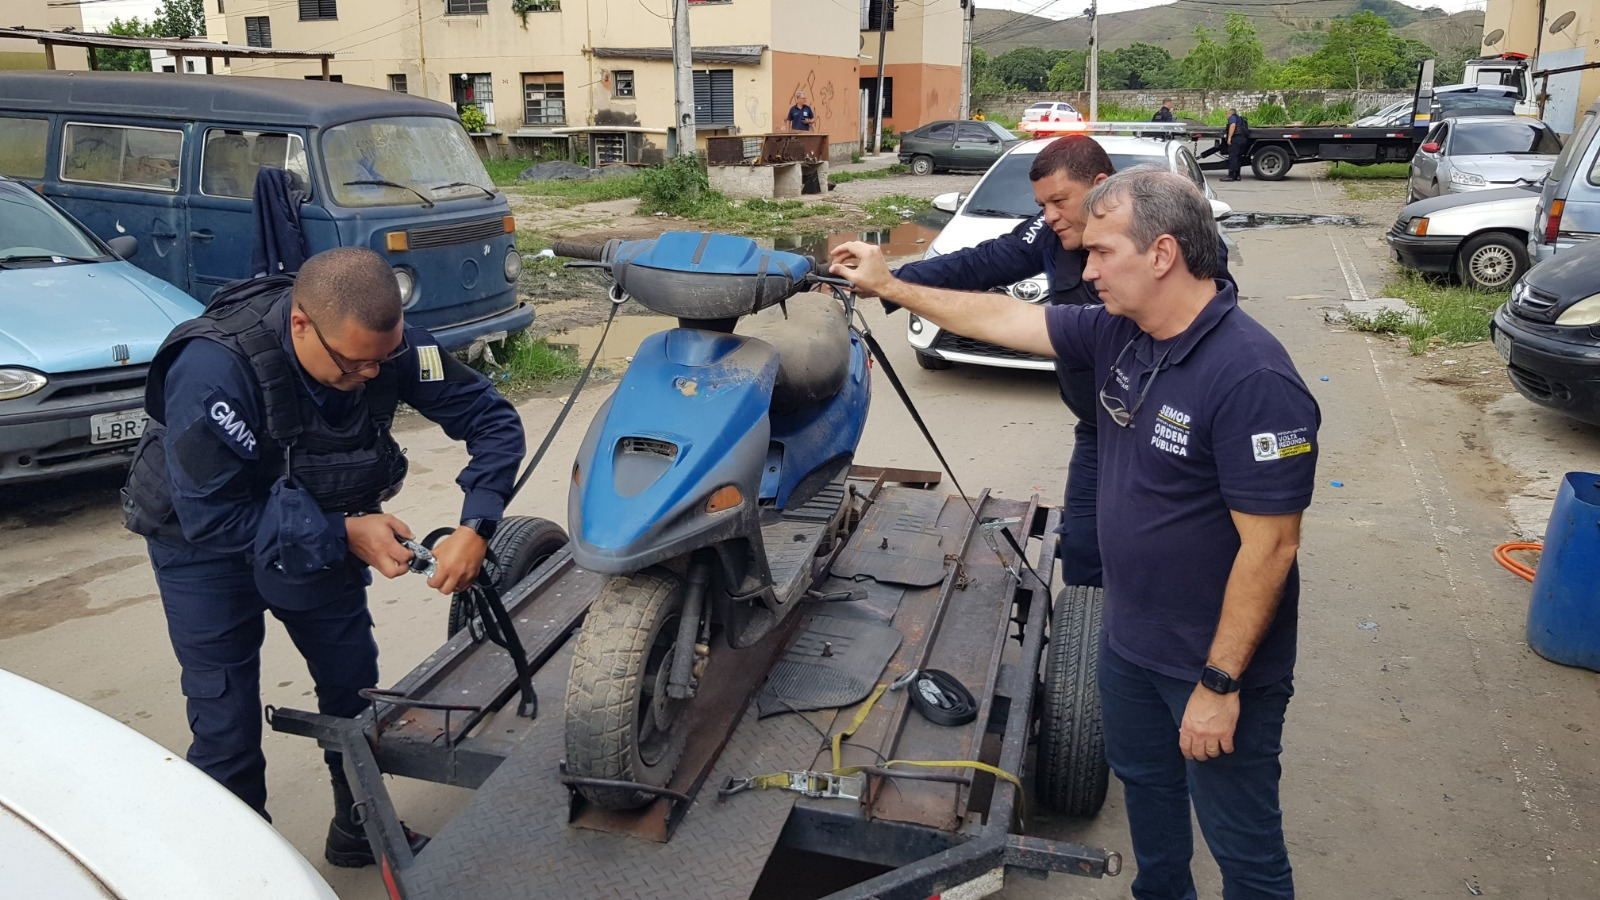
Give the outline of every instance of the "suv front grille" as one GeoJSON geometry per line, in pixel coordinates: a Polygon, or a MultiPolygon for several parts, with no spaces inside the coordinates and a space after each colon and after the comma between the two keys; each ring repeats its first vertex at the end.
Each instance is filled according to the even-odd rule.
{"type": "Polygon", "coordinates": [[[1048,358],[1033,354],[1002,347],[980,340],[944,331],[939,336],[933,344],[933,349],[942,351],[957,352],[994,358],[1030,361],[1049,362],[1048,358]]]}

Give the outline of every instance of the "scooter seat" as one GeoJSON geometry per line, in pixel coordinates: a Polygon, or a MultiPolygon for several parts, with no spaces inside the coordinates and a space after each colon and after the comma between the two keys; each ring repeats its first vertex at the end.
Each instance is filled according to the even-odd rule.
{"type": "Polygon", "coordinates": [[[773,415],[790,414],[817,406],[837,394],[848,376],[850,360],[850,341],[848,324],[842,305],[834,299],[819,293],[802,293],[790,298],[784,306],[772,306],[740,319],[735,329],[737,333],[760,339],[778,350],[780,364],[770,406],[773,415]]]}

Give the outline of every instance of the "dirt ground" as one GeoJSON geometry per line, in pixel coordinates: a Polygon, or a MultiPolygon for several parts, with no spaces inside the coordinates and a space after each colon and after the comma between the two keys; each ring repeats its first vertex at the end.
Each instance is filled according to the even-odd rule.
{"type": "MultiPolygon", "coordinates": [[[[1324,312],[1346,298],[1376,296],[1393,271],[1382,237],[1399,199],[1353,200],[1312,166],[1296,168],[1284,182],[1216,185],[1237,211],[1340,212],[1362,217],[1364,225],[1249,229],[1238,232],[1243,308],[1282,338],[1320,404],[1323,416],[1317,495],[1304,523],[1300,657],[1285,735],[1283,791],[1285,826],[1302,896],[1312,898],[1599,897],[1600,674],[1548,663],[1528,649],[1524,625],[1530,588],[1490,559],[1496,543],[1541,535],[1559,479],[1568,471],[1600,471],[1600,431],[1536,408],[1513,393],[1488,345],[1440,348],[1415,357],[1394,340],[1329,325],[1324,312]]],[[[143,546],[120,528],[115,475],[0,492],[0,665],[68,693],[180,752],[188,741],[177,672],[143,546]]],[[[867,315],[965,485],[987,485],[1004,497],[1060,496],[1072,425],[1049,375],[962,367],[938,372],[919,370],[903,337],[904,322],[868,305],[867,315]]],[[[320,860],[329,804],[320,755],[306,739],[268,734],[266,746],[274,824],[351,900],[384,896],[377,873],[331,869],[320,860]]],[[[1047,882],[1009,879],[1004,898],[1130,898],[1133,863],[1119,787],[1113,784],[1110,801],[1092,821],[1035,815],[1029,833],[1122,851],[1125,874],[1097,881],[1057,875],[1047,882]]],[[[443,640],[447,601],[407,578],[375,584],[371,596],[386,685],[411,669],[443,640]]],[[[463,450],[425,422],[412,418],[402,428],[413,475],[391,510],[422,531],[456,520],[463,450]]],[[[564,519],[567,464],[609,383],[589,392],[511,512],[564,519]]],[[[937,468],[891,390],[881,382],[858,460],[875,465],[937,468]]],[[[265,702],[307,708],[314,702],[306,670],[279,628],[269,625],[262,680],[265,702]]],[[[464,791],[395,778],[390,786],[407,823],[425,832],[435,830],[466,804],[464,791]]],[[[543,395],[518,404],[532,437],[542,436],[562,401],[543,395]]],[[[1220,880],[1201,843],[1196,868],[1201,897],[1220,897],[1220,880]]]]}

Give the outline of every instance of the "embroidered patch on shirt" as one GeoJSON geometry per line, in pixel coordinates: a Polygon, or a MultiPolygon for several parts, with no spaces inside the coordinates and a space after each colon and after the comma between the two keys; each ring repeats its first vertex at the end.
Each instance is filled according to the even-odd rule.
{"type": "Polygon", "coordinates": [[[435,382],[442,381],[444,377],[444,368],[440,351],[436,344],[417,347],[417,355],[419,363],[419,380],[423,382],[435,382]]]}
{"type": "Polygon", "coordinates": [[[250,425],[235,411],[233,402],[219,389],[214,389],[206,398],[205,407],[207,420],[218,438],[233,449],[236,454],[244,459],[257,459],[257,440],[250,425]]]}
{"type": "Polygon", "coordinates": [[[1312,447],[1307,435],[1308,428],[1300,428],[1289,431],[1274,433],[1259,433],[1251,436],[1254,459],[1259,462],[1286,458],[1310,452],[1312,447]]]}

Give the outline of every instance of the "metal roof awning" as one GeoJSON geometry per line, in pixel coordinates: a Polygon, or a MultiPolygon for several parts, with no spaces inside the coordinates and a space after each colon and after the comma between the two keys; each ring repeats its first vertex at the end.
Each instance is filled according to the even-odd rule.
{"type": "Polygon", "coordinates": [[[68,30],[57,31],[19,27],[0,27],[0,38],[35,40],[44,46],[47,69],[55,69],[54,46],[81,46],[87,49],[91,70],[96,68],[95,49],[136,49],[163,50],[181,62],[176,71],[183,72],[181,60],[186,57],[205,57],[209,74],[211,60],[217,58],[264,58],[320,60],[324,81],[329,77],[329,62],[336,54],[330,51],[288,50],[219,43],[189,38],[134,37],[68,30]]]}
{"type": "MultiPolygon", "coordinates": [[[[760,65],[763,53],[767,49],[767,45],[725,45],[694,47],[691,54],[693,63],[714,63],[752,65],[760,65]]],[[[593,47],[592,52],[595,57],[652,60],[672,60],[672,49],[668,47],[626,48],[593,47]]]]}

